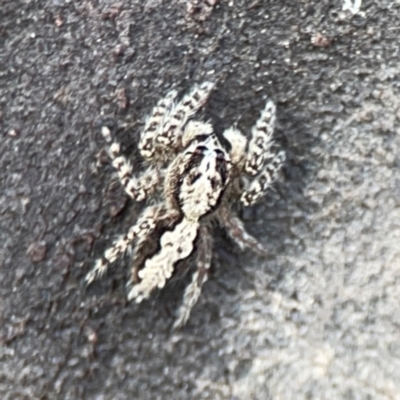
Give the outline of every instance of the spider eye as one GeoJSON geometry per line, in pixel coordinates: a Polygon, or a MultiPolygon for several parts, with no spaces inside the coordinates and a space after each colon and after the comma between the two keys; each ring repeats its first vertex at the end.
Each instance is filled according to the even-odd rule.
{"type": "Polygon", "coordinates": [[[218,186],[219,182],[216,178],[210,178],[209,181],[210,179],[210,183],[213,190],[216,190],[218,186]]]}
{"type": "Polygon", "coordinates": [[[205,146],[198,146],[195,151],[197,155],[198,154],[201,154],[208,150],[209,149],[205,146]]]}
{"type": "Polygon", "coordinates": [[[218,149],[216,149],[214,150],[217,155],[217,159],[220,160],[226,159],[225,158],[225,154],[222,150],[218,149]]]}
{"type": "Polygon", "coordinates": [[[198,134],[200,135],[196,135],[194,139],[195,140],[199,143],[201,142],[205,142],[208,139],[209,135],[210,134],[198,134]]]}

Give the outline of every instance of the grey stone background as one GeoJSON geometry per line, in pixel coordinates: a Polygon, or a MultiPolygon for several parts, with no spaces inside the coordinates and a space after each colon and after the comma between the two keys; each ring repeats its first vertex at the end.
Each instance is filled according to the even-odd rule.
{"type": "Polygon", "coordinates": [[[342,1],[314,0],[220,0],[211,12],[191,10],[184,1],[136,0],[115,1],[107,0],[2,0],[0,6],[0,298],[0,397],[5,400],[32,399],[233,399],[400,399],[400,173],[400,83],[400,4],[398,0],[363,1],[359,15],[342,11],[342,1]],[[141,166],[136,146],[144,118],[156,101],[174,86],[183,91],[205,79],[219,82],[203,115],[213,122],[218,132],[234,123],[248,133],[268,95],[278,103],[277,141],[289,154],[282,179],[259,206],[240,212],[248,228],[271,251],[271,258],[264,260],[249,252],[241,253],[220,229],[215,232],[213,272],[185,330],[174,334],[170,329],[188,277],[177,279],[150,300],[139,305],[126,303],[124,290],[127,262],[118,263],[103,280],[86,289],[81,280],[113,237],[129,227],[144,205],[128,203],[105,160],[99,128],[103,123],[110,125],[139,170],[141,166]]]}

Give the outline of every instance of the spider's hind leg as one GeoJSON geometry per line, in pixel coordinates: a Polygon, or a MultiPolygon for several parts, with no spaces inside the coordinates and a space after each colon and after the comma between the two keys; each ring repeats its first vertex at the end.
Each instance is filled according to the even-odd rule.
{"type": "Polygon", "coordinates": [[[220,221],[225,228],[230,237],[238,244],[241,249],[248,248],[263,256],[265,256],[269,254],[266,248],[245,230],[245,228],[242,222],[239,218],[235,216],[225,207],[220,209],[217,215],[220,221]]]}
{"type": "Polygon", "coordinates": [[[174,329],[178,329],[185,325],[190,315],[191,310],[195,304],[196,304],[201,293],[202,285],[207,281],[209,270],[211,265],[212,251],[212,240],[211,235],[207,227],[202,226],[200,232],[199,244],[197,258],[197,269],[193,276],[192,281],[188,287],[186,288],[183,300],[178,312],[178,317],[173,326],[174,329]]]}
{"type": "Polygon", "coordinates": [[[102,258],[99,258],[96,262],[92,270],[85,276],[85,281],[89,284],[104,275],[107,270],[109,265],[113,263],[128,250],[131,250],[134,242],[147,236],[154,230],[157,219],[159,219],[161,215],[165,213],[165,209],[161,206],[158,205],[147,208],[135,225],[133,225],[125,235],[121,235],[105,252],[102,258]]]}

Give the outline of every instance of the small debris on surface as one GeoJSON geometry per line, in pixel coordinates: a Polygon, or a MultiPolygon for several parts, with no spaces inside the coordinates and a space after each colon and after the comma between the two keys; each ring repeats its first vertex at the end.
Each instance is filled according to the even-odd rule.
{"type": "Polygon", "coordinates": [[[118,3],[113,4],[108,10],[103,13],[103,16],[102,14],[103,19],[112,19],[116,18],[119,14],[121,10],[122,6],[122,2],[118,2],[118,3]]]}
{"type": "Polygon", "coordinates": [[[129,100],[126,94],[126,92],[124,88],[121,88],[117,90],[116,93],[117,98],[118,106],[120,109],[126,109],[129,103],[129,100]]]}
{"type": "Polygon", "coordinates": [[[187,3],[187,13],[193,18],[200,22],[204,21],[211,15],[212,11],[218,0],[188,0],[187,3]]]}
{"type": "Polygon", "coordinates": [[[111,133],[110,129],[106,126],[103,126],[101,129],[101,133],[106,142],[111,142],[111,133]]]}
{"type": "Polygon", "coordinates": [[[85,329],[85,335],[89,343],[93,345],[97,343],[98,341],[98,336],[95,330],[92,328],[88,326],[85,329]]]}
{"type": "Polygon", "coordinates": [[[29,257],[32,262],[36,263],[44,260],[46,255],[47,248],[46,247],[46,243],[45,241],[41,241],[39,242],[35,242],[31,244],[28,248],[26,253],[29,257]]]}
{"type": "Polygon", "coordinates": [[[65,254],[59,254],[55,260],[55,264],[57,267],[59,269],[63,271],[68,271],[73,262],[72,257],[67,254],[63,253],[65,254]]]}
{"type": "Polygon", "coordinates": [[[325,36],[319,32],[318,32],[311,38],[311,42],[314,46],[319,47],[329,47],[332,43],[332,39],[330,38],[325,36]]]}
{"type": "Polygon", "coordinates": [[[71,91],[69,87],[65,86],[63,86],[55,93],[53,97],[54,101],[55,101],[64,106],[67,104],[70,99],[70,93],[71,91]]]}
{"type": "Polygon", "coordinates": [[[64,23],[64,21],[60,15],[57,15],[55,18],[55,24],[57,27],[61,27],[64,23]]]}
{"type": "Polygon", "coordinates": [[[26,330],[26,326],[27,320],[25,319],[20,319],[22,320],[15,321],[8,326],[5,335],[0,336],[0,343],[5,344],[10,344],[11,342],[24,334],[26,330]]]}
{"type": "Polygon", "coordinates": [[[255,0],[251,2],[248,7],[248,10],[251,10],[255,8],[259,5],[260,1],[261,0],[255,0]]]}
{"type": "Polygon", "coordinates": [[[14,129],[10,129],[8,132],[8,136],[13,137],[18,137],[20,133],[17,129],[13,128],[14,129]]]}

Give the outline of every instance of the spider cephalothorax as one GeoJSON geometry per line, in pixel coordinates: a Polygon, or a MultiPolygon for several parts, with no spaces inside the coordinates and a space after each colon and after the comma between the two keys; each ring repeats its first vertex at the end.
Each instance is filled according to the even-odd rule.
{"type": "Polygon", "coordinates": [[[230,128],[223,133],[225,141],[229,143],[229,150],[223,146],[215,133],[211,124],[190,119],[205,103],[214,84],[205,83],[197,86],[179,102],[174,103],[178,92],[172,91],[156,105],[147,121],[138,148],[150,167],[137,177],[133,176],[131,164],[120,153],[120,146],[115,141],[110,147],[109,153],[126,193],[136,201],[142,201],[158,194],[163,200],[144,209],[136,224],[124,235],[117,239],[86,277],[88,284],[104,273],[108,266],[128,250],[133,250],[131,276],[128,283],[128,300],[134,299],[139,302],[148,297],[155,288],[162,288],[171,277],[178,262],[189,257],[197,247],[197,268],[192,281],[185,292],[184,299],[174,326],[179,327],[187,321],[191,309],[199,297],[202,285],[206,281],[211,262],[211,241],[209,221],[214,219],[220,222],[241,248],[248,247],[262,254],[266,254],[264,247],[245,231],[242,222],[230,212],[230,203],[236,199],[242,202],[245,206],[252,205],[262,197],[275,179],[284,159],[284,152],[275,154],[271,151],[275,112],[274,103],[268,101],[248,140],[238,129],[230,128]]]}
{"type": "Polygon", "coordinates": [[[214,211],[221,202],[225,190],[229,182],[232,167],[229,155],[222,147],[217,138],[210,125],[199,123],[189,124],[189,133],[194,134],[198,131],[198,135],[191,137],[184,137],[183,144],[185,150],[175,158],[167,172],[166,186],[165,189],[167,199],[171,198],[171,202],[176,208],[180,209],[186,218],[193,221],[197,221],[202,217],[214,211]],[[186,146],[186,139],[188,142],[186,146]]]}

